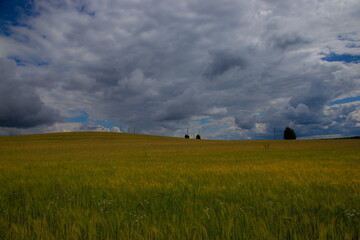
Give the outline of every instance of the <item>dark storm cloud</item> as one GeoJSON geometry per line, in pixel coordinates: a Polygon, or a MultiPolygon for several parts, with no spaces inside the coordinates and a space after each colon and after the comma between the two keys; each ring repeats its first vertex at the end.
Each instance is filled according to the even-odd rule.
{"type": "Polygon", "coordinates": [[[250,130],[251,129],[255,127],[256,121],[256,116],[251,116],[251,115],[249,116],[235,117],[235,124],[242,129],[250,130]]]}
{"type": "Polygon", "coordinates": [[[246,67],[246,61],[240,56],[236,55],[236,53],[219,51],[215,51],[210,53],[212,61],[211,62],[207,68],[204,74],[205,77],[210,78],[210,79],[215,77],[220,76],[226,72],[227,71],[233,68],[241,68],[239,69],[246,67]]]}
{"type": "Polygon", "coordinates": [[[326,105],[334,96],[332,96],[331,91],[332,90],[327,89],[326,85],[323,82],[319,81],[313,80],[310,85],[309,88],[304,87],[301,92],[299,92],[295,97],[291,98],[289,102],[292,107],[296,108],[299,104],[303,104],[307,106],[310,110],[314,112],[317,111],[321,111],[326,105]]]}
{"type": "MultiPolygon", "coordinates": [[[[2,87],[4,92],[16,92],[22,98],[14,99],[5,94],[9,106],[16,105],[18,114],[11,117],[3,111],[0,116],[6,116],[7,125],[34,126],[43,122],[51,123],[58,119],[56,108],[65,116],[72,117],[74,113],[86,112],[90,119],[99,120],[113,119],[124,128],[135,127],[143,132],[170,135],[184,135],[176,130],[190,125],[194,128],[207,127],[213,138],[254,138],[268,134],[273,127],[291,125],[302,129],[302,134],[320,128],[326,134],[330,131],[344,133],[354,132],[359,121],[358,117],[359,108],[355,106],[341,113],[347,117],[341,118],[337,117],[344,105],[328,109],[327,104],[334,100],[359,95],[359,71],[356,63],[328,62],[321,59],[331,53],[358,55],[358,48],[347,48],[359,38],[357,18],[350,14],[360,8],[360,4],[353,1],[342,4],[306,0],[294,1],[277,0],[267,1],[231,1],[220,2],[215,0],[179,1],[86,0],[74,1],[35,0],[32,7],[34,13],[24,18],[25,24],[18,26],[8,26],[9,34],[0,36],[0,56],[17,60],[16,86],[2,87]],[[349,130],[342,130],[341,125],[346,121],[349,130]],[[22,109],[29,109],[26,115],[22,109]],[[204,122],[198,119],[209,119],[204,122]]],[[[55,124],[53,130],[72,126],[55,124]]],[[[72,129],[87,129],[74,124],[72,129]]]]}
{"type": "Polygon", "coordinates": [[[188,89],[183,93],[166,102],[160,109],[157,114],[156,120],[163,121],[168,121],[181,120],[185,119],[202,112],[204,107],[203,104],[204,104],[200,97],[199,93],[195,90],[188,89]]]}
{"type": "Polygon", "coordinates": [[[40,125],[49,125],[61,120],[58,112],[44,104],[31,86],[26,86],[16,79],[16,66],[14,62],[1,58],[0,59],[0,70],[1,74],[0,79],[0,127],[5,127],[28,128],[40,125]]]}

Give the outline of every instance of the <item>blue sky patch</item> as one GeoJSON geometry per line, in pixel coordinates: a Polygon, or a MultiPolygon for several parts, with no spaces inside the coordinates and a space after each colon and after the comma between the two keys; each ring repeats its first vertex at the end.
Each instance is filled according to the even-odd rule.
{"type": "Polygon", "coordinates": [[[20,21],[22,20],[24,16],[31,16],[33,13],[33,0],[0,0],[0,34],[8,35],[12,34],[9,28],[9,26],[17,26],[22,25],[24,24],[20,21]]]}
{"type": "Polygon", "coordinates": [[[26,62],[22,59],[15,57],[9,57],[9,59],[15,61],[17,66],[26,66],[26,62]]]}
{"type": "Polygon", "coordinates": [[[212,122],[213,121],[209,118],[204,118],[197,120],[198,123],[202,125],[207,124],[212,122]]]}
{"type": "Polygon", "coordinates": [[[330,53],[330,54],[323,58],[321,59],[330,62],[338,62],[355,63],[359,63],[360,61],[360,55],[342,54],[330,53]]]}
{"type": "Polygon", "coordinates": [[[332,106],[334,105],[348,103],[353,102],[360,101],[360,96],[355,96],[357,97],[350,97],[337,100],[333,101],[328,104],[328,106],[332,106]]]}
{"type": "Polygon", "coordinates": [[[68,122],[79,122],[83,123],[88,121],[89,120],[89,116],[88,113],[84,112],[82,112],[82,114],[78,116],[70,117],[66,118],[65,121],[68,122]]]}
{"type": "Polygon", "coordinates": [[[104,127],[104,128],[108,128],[110,129],[115,126],[120,128],[121,127],[118,123],[118,122],[113,119],[99,120],[93,120],[89,119],[89,115],[87,112],[83,111],[81,114],[81,115],[65,118],[66,123],[67,122],[76,123],[85,123],[85,125],[91,125],[89,126],[96,125],[100,125],[104,127]]]}
{"type": "Polygon", "coordinates": [[[16,57],[8,57],[8,59],[15,61],[17,66],[24,66],[31,65],[39,67],[44,66],[50,65],[49,64],[49,63],[45,61],[38,60],[34,60],[28,61],[27,60],[16,57]]]}
{"type": "Polygon", "coordinates": [[[116,120],[112,119],[108,119],[104,120],[98,120],[92,121],[95,123],[93,124],[100,125],[106,128],[110,128],[114,126],[119,127],[120,129],[120,127],[116,120]]]}

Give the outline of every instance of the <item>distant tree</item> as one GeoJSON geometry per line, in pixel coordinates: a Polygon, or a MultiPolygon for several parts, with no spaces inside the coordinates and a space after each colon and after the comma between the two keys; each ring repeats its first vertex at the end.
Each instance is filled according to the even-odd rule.
{"type": "Polygon", "coordinates": [[[296,139],[296,135],[294,130],[288,127],[286,127],[284,131],[284,139],[288,140],[291,139],[296,139]]]}
{"type": "Polygon", "coordinates": [[[198,135],[196,135],[196,139],[201,139],[201,137],[198,133],[198,135]]]}

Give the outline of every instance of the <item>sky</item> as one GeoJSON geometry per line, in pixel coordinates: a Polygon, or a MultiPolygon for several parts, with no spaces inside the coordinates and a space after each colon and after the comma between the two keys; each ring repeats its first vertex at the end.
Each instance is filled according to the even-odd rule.
{"type": "Polygon", "coordinates": [[[200,133],[204,139],[282,139],[285,127],[292,127],[299,138],[318,138],[360,136],[360,0],[223,0],[0,0],[0,135],[10,135],[74,131],[132,132],[165,136],[184,137],[188,127],[191,138],[200,133]]]}

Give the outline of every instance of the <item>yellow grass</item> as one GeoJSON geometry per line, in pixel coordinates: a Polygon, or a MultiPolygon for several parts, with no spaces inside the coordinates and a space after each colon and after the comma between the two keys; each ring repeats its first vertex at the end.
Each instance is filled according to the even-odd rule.
{"type": "Polygon", "coordinates": [[[360,201],[360,140],[307,140],[285,141],[211,141],[182,139],[128,134],[106,133],[65,133],[9,137],[0,137],[0,239],[359,239],[360,201]]]}

